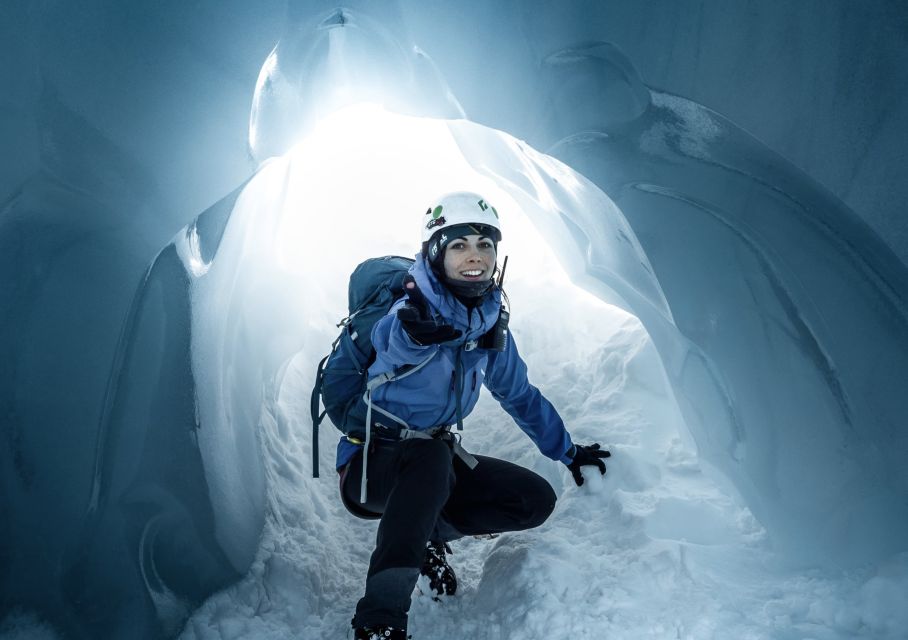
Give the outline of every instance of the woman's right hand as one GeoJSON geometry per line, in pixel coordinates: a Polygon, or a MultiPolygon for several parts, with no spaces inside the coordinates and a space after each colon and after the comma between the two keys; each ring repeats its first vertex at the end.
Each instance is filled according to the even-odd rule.
{"type": "Polygon", "coordinates": [[[404,279],[404,288],[408,295],[408,300],[397,312],[397,317],[406,332],[416,344],[424,346],[446,342],[459,338],[463,333],[459,330],[455,329],[452,325],[438,322],[432,318],[427,302],[412,276],[408,275],[404,279]]]}

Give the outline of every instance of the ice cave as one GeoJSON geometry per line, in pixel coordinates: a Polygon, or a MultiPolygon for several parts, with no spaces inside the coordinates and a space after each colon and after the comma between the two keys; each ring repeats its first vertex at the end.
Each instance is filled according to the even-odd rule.
{"type": "Polygon", "coordinates": [[[908,132],[908,9],[896,2],[844,3],[671,2],[411,2],[121,3],[39,3],[19,0],[0,8],[2,84],[0,207],[0,639],[347,639],[377,526],[345,511],[332,470],[338,431],[323,423],[315,462],[309,391],[347,310],[347,280],[358,262],[375,255],[412,256],[418,247],[418,217],[436,194],[457,190],[481,192],[500,210],[512,326],[534,383],[557,407],[575,440],[609,446],[608,473],[576,487],[564,465],[542,457],[493,399],[484,396],[464,424],[468,449],[521,464],[547,479],[559,499],[553,517],[538,529],[452,543],[462,588],[443,603],[416,593],[410,614],[412,638],[897,639],[908,633],[908,428],[908,226],[904,218],[908,132]]]}

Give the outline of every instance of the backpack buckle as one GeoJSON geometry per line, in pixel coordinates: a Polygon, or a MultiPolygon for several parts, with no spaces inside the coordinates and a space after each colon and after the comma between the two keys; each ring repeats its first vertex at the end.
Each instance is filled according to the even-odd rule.
{"type": "Polygon", "coordinates": [[[472,351],[478,346],[479,340],[475,339],[464,342],[464,351],[472,351]]]}

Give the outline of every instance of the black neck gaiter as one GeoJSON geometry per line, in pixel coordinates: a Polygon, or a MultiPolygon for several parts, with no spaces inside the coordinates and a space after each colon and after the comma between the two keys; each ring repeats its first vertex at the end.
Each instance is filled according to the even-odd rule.
{"type": "MultiPolygon", "coordinates": [[[[458,300],[468,308],[475,308],[492,289],[494,282],[492,278],[480,281],[453,280],[446,275],[443,265],[447,247],[444,247],[438,254],[435,260],[430,260],[428,264],[438,279],[454,296],[458,300]]],[[[426,249],[425,244],[423,248],[425,254],[426,249]]]]}
{"type": "Polygon", "coordinates": [[[454,280],[447,277],[443,270],[437,268],[433,263],[431,267],[439,281],[453,294],[456,299],[469,308],[477,306],[492,289],[494,280],[470,281],[454,280]]]}
{"type": "Polygon", "coordinates": [[[477,306],[492,289],[492,279],[477,282],[453,280],[442,275],[442,282],[462,304],[469,308],[477,306]]]}

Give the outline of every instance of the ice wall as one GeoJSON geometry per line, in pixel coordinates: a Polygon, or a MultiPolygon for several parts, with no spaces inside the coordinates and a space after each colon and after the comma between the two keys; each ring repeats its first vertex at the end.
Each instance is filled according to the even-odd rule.
{"type": "Polygon", "coordinates": [[[259,163],[270,157],[282,155],[305,137],[320,120],[345,105],[360,103],[382,104],[395,112],[440,118],[464,117],[463,109],[451,92],[432,61],[418,46],[406,46],[399,17],[389,3],[382,12],[384,20],[374,18],[374,6],[369,14],[340,7],[324,13],[292,14],[281,39],[266,59],[256,83],[249,123],[249,148],[254,159],[259,163]]]}
{"type": "Polygon", "coordinates": [[[650,87],[687,98],[721,113],[813,177],[867,221],[904,263],[908,261],[908,236],[902,207],[908,196],[904,151],[908,137],[908,46],[908,8],[898,0],[878,0],[857,4],[843,0],[806,0],[794,3],[749,0],[628,0],[588,1],[554,4],[536,0],[493,3],[471,0],[454,5],[438,0],[427,3],[402,3],[413,36],[432,55],[471,119],[510,132],[543,150],[559,138],[550,138],[538,118],[546,102],[546,82],[540,73],[541,61],[556,51],[595,41],[612,42],[628,55],[650,87]],[[472,41],[485,43],[483,47],[461,46],[472,41]],[[512,105],[533,105],[527,109],[515,109],[512,105]],[[431,42],[419,37],[432,32],[431,42]]]}
{"type": "MultiPolygon", "coordinates": [[[[218,10],[175,16],[157,6],[102,6],[90,2],[56,5],[13,1],[0,4],[0,199],[0,518],[0,619],[21,606],[74,637],[159,637],[200,598],[243,572],[243,554],[215,539],[211,492],[194,438],[196,419],[188,369],[186,291],[173,250],[162,252],[142,297],[134,297],[151,263],[175,232],[252,172],[244,151],[251,85],[242,82],[242,53],[235,59],[223,50],[238,51],[228,21],[246,22],[246,39],[255,31],[238,10],[229,17],[218,10]],[[108,390],[124,368],[148,370],[115,393],[108,390]],[[129,356],[117,346],[131,308],[135,322],[129,356]],[[238,116],[233,139],[229,131],[233,105],[238,116]],[[202,96],[193,112],[188,96],[202,96]],[[214,18],[223,30],[209,29],[214,18]]],[[[243,521],[243,531],[261,522],[262,506],[243,521]]],[[[253,79],[268,48],[250,55],[253,79]]],[[[253,554],[257,538],[251,535],[241,552],[253,554]]]]}
{"type": "MultiPolygon", "coordinates": [[[[66,107],[50,87],[44,88],[37,119],[44,132],[40,171],[31,176],[0,209],[0,429],[3,438],[0,447],[0,551],[0,600],[4,613],[16,604],[39,605],[59,618],[80,614],[77,601],[87,596],[68,572],[80,551],[80,537],[89,520],[97,457],[99,420],[107,381],[111,375],[117,341],[137,283],[154,248],[148,213],[159,202],[143,168],[90,124],[66,107]]],[[[123,581],[136,585],[134,572],[123,572],[123,581]]],[[[131,556],[123,555],[115,561],[128,563],[131,556]]]]}
{"type": "Polygon", "coordinates": [[[36,88],[46,78],[59,87],[65,102],[144,164],[166,200],[167,210],[154,214],[170,235],[249,174],[245,148],[250,96],[263,61],[277,41],[302,22],[323,17],[339,6],[362,11],[407,43],[416,42],[433,60],[472,120],[512,133],[543,150],[556,141],[538,129],[539,112],[544,106],[540,62],[553,52],[590,41],[611,41],[628,54],[650,86],[691,99],[726,116],[819,181],[866,220],[908,262],[901,202],[906,200],[904,149],[908,137],[906,8],[899,0],[779,2],[700,0],[576,0],[555,4],[539,0],[384,2],[352,0],[341,5],[324,0],[201,3],[190,5],[127,3],[112,9],[107,2],[87,0],[50,6],[23,0],[8,0],[0,8],[0,83],[3,87],[0,139],[19,150],[16,160],[0,159],[0,197],[6,197],[35,167],[42,134],[34,122],[36,88]]]}
{"type": "Polygon", "coordinates": [[[908,270],[868,226],[826,190],[723,117],[689,100],[657,92],[644,102],[639,74],[615,46],[604,44],[565,50],[547,59],[553,96],[552,130],[569,123],[577,128],[553,146],[551,153],[593,180],[614,199],[636,234],[666,296],[675,324],[695,346],[679,358],[647,323],[665,360],[703,458],[728,476],[792,561],[847,565],[877,559],[903,549],[908,535],[908,474],[899,461],[908,447],[904,423],[908,402],[900,391],[908,382],[908,270]],[[604,97],[613,109],[595,109],[604,97]]]}
{"type": "MultiPolygon", "coordinates": [[[[63,263],[73,278],[52,279],[56,315],[34,316],[28,280],[2,290],[4,307],[18,312],[7,316],[4,333],[4,390],[16,400],[37,402],[44,422],[20,421],[5,403],[3,460],[4,511],[16,518],[4,520],[0,574],[4,614],[17,606],[35,612],[72,638],[158,638],[176,633],[188,613],[207,595],[244,574],[254,554],[264,515],[264,490],[254,420],[217,421],[196,405],[206,391],[197,387],[190,354],[192,327],[190,291],[194,274],[181,259],[180,250],[189,240],[182,236],[161,251],[141,281],[131,304],[119,307],[124,292],[111,287],[115,254],[91,216],[84,228],[63,223],[65,216],[99,207],[59,181],[41,179],[31,184],[3,211],[4,268],[13,272],[25,238],[40,253],[29,258],[51,266],[63,263]],[[63,366],[34,366],[8,340],[13,337],[38,344],[51,340],[63,366]],[[89,392],[99,404],[100,419],[93,423],[62,402],[41,400],[89,392]],[[96,379],[69,368],[70,361],[87,368],[109,369],[106,391],[95,388],[96,379]],[[86,326],[99,333],[92,342],[84,342],[86,326]],[[88,275],[98,283],[89,289],[82,280],[88,275]],[[122,314],[111,314],[108,305],[117,305],[122,314]]],[[[201,215],[192,230],[197,252],[204,260],[215,253],[236,193],[201,215]]],[[[127,230],[114,228],[116,240],[128,239],[127,230]]]]}

